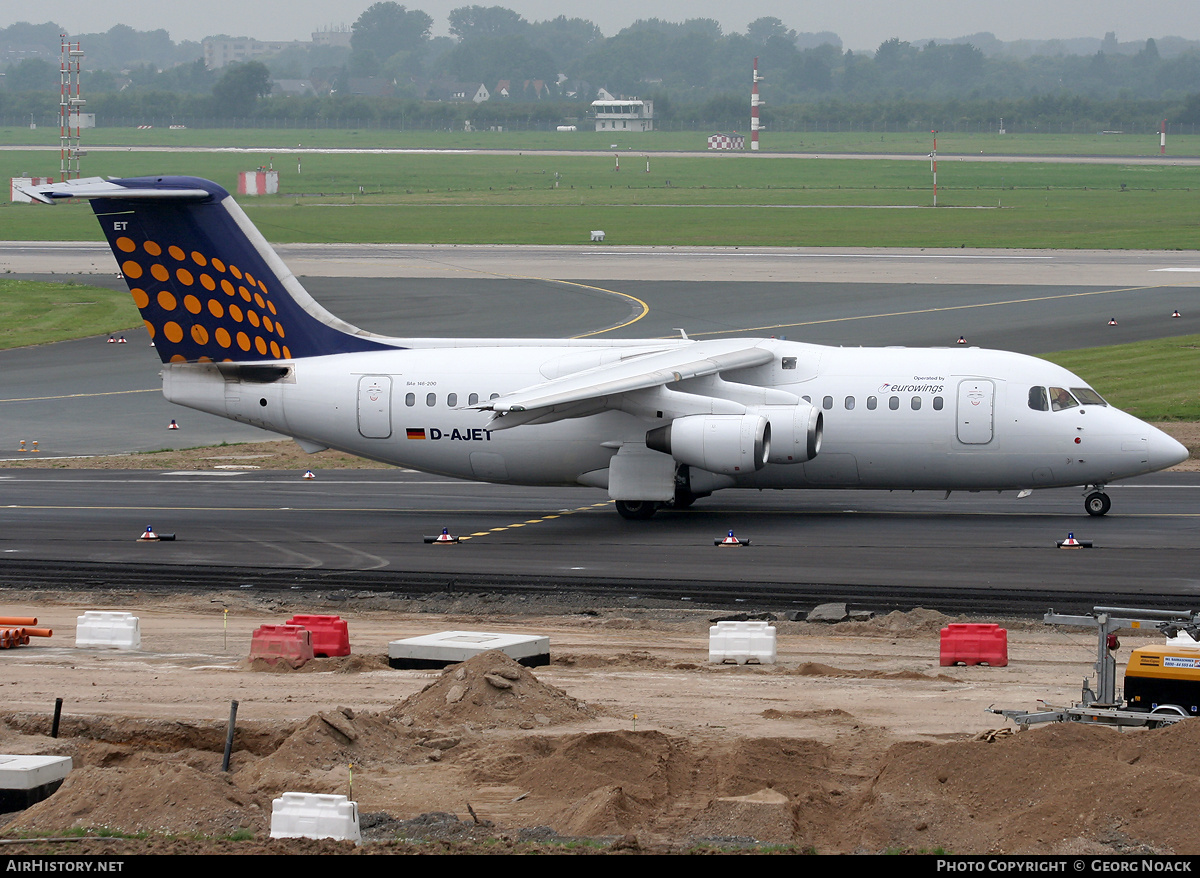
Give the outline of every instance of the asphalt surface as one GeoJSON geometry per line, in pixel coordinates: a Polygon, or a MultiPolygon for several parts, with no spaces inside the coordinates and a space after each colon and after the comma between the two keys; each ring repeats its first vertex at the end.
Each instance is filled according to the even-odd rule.
{"type": "MultiPolygon", "coordinates": [[[[1198,587],[1200,478],[1167,473],[1109,487],[1114,511],[1099,521],[1083,514],[1081,491],[1036,491],[1032,497],[844,492],[721,492],[686,513],[661,513],[649,522],[625,523],[597,491],[514,488],[449,481],[405,471],[326,472],[306,483],[296,473],[172,474],[0,469],[0,546],[5,581],[317,588],[490,589],[593,589],[732,603],[767,599],[779,607],[836,597],[888,607],[1082,609],[1102,603],[1189,607],[1198,587]],[[472,539],[457,546],[426,546],[420,538],[446,527],[472,539]],[[711,543],[731,528],[754,544],[746,549],[717,549],[711,543]],[[144,544],[135,539],[148,525],[179,536],[175,542],[144,544]],[[1054,547],[1071,530],[1097,548],[1065,552],[1054,547]]],[[[843,345],[948,345],[964,334],[971,344],[1033,353],[1200,332],[1200,263],[1195,254],[1073,254],[887,251],[855,253],[709,251],[702,253],[565,252],[536,248],[371,249],[367,267],[349,273],[346,248],[303,249],[293,254],[310,273],[302,281],[331,312],[372,331],[407,336],[661,336],[683,327],[694,337],[743,333],[843,345]]],[[[263,432],[170,405],[158,393],[157,359],[140,329],[123,346],[93,339],[0,353],[0,456],[14,457],[18,439],[37,438],[44,456],[158,449],[265,438],[263,432]]],[[[33,274],[46,252],[0,244],[0,266],[33,274]]],[[[102,263],[87,280],[120,283],[102,263]]],[[[78,259],[96,257],[86,245],[78,259]]]]}
{"type": "Polygon", "coordinates": [[[297,472],[153,472],[62,470],[0,470],[0,556],[6,583],[167,587],[178,582],[203,587],[436,591],[513,590],[613,592],[630,598],[660,597],[789,610],[835,597],[877,609],[928,606],[946,609],[1086,610],[1095,605],[1193,607],[1200,585],[1200,474],[1160,474],[1110,486],[1114,510],[1101,520],[1086,516],[1078,490],[1047,490],[1019,500],[1012,494],[924,494],[853,491],[721,492],[685,512],[661,512],[647,523],[621,520],[599,490],[523,488],[459,482],[406,471],[329,471],[308,482],[297,472]],[[445,529],[464,540],[456,545],[429,545],[423,540],[445,529]],[[1063,550],[1055,545],[1069,534],[1094,543],[1091,549],[1063,550]],[[729,530],[751,543],[745,548],[714,547],[729,530]],[[176,539],[148,544],[137,539],[147,527],[176,539]]]}

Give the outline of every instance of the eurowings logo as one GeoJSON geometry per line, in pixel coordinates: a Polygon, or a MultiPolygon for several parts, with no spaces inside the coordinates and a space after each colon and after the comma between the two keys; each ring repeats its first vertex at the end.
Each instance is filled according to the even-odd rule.
{"type": "Polygon", "coordinates": [[[879,386],[878,393],[889,393],[912,392],[917,393],[941,393],[944,389],[944,384],[905,384],[886,382],[879,386]]]}

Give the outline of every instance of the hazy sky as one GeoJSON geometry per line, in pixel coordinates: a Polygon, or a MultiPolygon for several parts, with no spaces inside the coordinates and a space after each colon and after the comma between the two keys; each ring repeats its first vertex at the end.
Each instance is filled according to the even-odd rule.
{"type": "MultiPolygon", "coordinates": [[[[718,20],[726,33],[743,32],[751,19],[774,15],[796,31],[838,33],[847,49],[873,49],[892,36],[907,40],[955,37],[988,30],[1001,39],[1096,37],[1114,30],[1121,42],[1170,35],[1200,40],[1200,2],[1196,0],[971,0],[857,0],[800,4],[792,0],[759,0],[753,4],[713,0],[609,0],[592,4],[566,4],[552,0],[515,0],[493,4],[490,0],[416,0],[402,5],[427,12],[434,20],[434,35],[446,35],[446,15],[451,9],[466,5],[500,5],[516,11],[532,22],[563,14],[591,19],[609,37],[637,19],[655,17],[674,22],[701,16],[718,20]]],[[[55,22],[73,34],[103,31],[120,22],[139,30],[167,29],[174,40],[198,40],[217,32],[266,40],[307,39],[312,31],[352,23],[371,1],[332,2],[325,0],[206,0],[195,5],[158,0],[56,0],[41,7],[26,0],[0,0],[0,28],[18,21],[55,22]]]]}

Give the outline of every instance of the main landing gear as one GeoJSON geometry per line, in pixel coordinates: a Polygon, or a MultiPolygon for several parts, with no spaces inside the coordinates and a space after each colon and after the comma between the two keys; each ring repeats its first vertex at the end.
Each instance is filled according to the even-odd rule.
{"type": "Polygon", "coordinates": [[[616,509],[620,516],[627,520],[644,520],[652,518],[659,505],[656,501],[616,500],[615,505],[616,509]]]}
{"type": "Polygon", "coordinates": [[[1085,498],[1085,509],[1090,516],[1103,516],[1108,513],[1111,507],[1111,501],[1107,494],[1103,493],[1103,485],[1097,485],[1095,490],[1087,494],[1085,498]]]}

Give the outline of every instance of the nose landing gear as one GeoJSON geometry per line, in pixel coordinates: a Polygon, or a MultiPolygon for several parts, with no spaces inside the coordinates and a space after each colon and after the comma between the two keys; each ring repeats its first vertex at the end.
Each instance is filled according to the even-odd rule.
{"type": "Polygon", "coordinates": [[[1086,495],[1085,500],[1085,509],[1090,516],[1104,516],[1111,509],[1111,501],[1107,494],[1103,492],[1101,485],[1096,485],[1094,490],[1086,495]]]}

